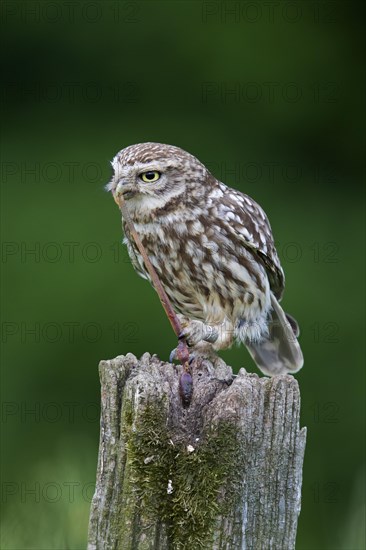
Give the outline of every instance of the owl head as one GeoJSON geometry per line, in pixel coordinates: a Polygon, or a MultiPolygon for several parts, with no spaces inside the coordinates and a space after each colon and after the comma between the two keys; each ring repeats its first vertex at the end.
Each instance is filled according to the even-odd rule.
{"type": "Polygon", "coordinates": [[[112,192],[115,197],[122,196],[126,200],[128,208],[143,210],[162,207],[171,199],[181,196],[182,200],[200,182],[204,182],[209,174],[204,165],[194,156],[176,146],[149,142],[129,146],[121,150],[114,158],[112,162],[114,173],[111,181],[107,184],[106,189],[112,192]]]}

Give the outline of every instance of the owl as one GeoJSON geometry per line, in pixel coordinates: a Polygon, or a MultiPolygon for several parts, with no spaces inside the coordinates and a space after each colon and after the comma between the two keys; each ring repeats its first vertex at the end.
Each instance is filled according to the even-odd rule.
{"type": "MultiPolygon", "coordinates": [[[[235,342],[244,344],[261,371],[269,376],[297,371],[303,366],[303,356],[297,340],[299,330],[296,320],[284,312],[280,304],[284,289],[284,275],[276,250],[269,221],[263,210],[252,198],[218,181],[196,157],[176,146],[149,142],[125,147],[111,161],[114,172],[111,182],[105,187],[117,198],[122,195],[141,241],[182,325],[184,335],[193,355],[217,356],[216,352],[229,347],[235,342]]],[[[138,274],[151,282],[147,269],[124,220],[124,240],[132,263],[138,274]]]]}

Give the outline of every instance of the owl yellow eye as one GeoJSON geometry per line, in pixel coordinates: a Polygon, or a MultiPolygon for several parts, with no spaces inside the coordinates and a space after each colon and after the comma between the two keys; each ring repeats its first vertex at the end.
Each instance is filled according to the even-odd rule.
{"type": "Polygon", "coordinates": [[[145,183],[153,182],[157,181],[160,177],[160,172],[156,171],[148,171],[141,174],[140,173],[140,177],[145,183]]]}

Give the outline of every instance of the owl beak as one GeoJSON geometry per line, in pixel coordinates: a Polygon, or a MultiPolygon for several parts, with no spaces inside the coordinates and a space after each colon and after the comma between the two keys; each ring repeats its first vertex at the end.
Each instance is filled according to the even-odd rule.
{"type": "Polygon", "coordinates": [[[120,200],[118,195],[114,192],[113,194],[113,198],[117,205],[120,207],[120,200]]]}
{"type": "Polygon", "coordinates": [[[133,188],[129,185],[126,183],[122,181],[120,181],[117,186],[113,196],[116,203],[119,204],[119,199],[122,195],[125,200],[126,200],[133,197],[136,194],[137,190],[133,188]]]}

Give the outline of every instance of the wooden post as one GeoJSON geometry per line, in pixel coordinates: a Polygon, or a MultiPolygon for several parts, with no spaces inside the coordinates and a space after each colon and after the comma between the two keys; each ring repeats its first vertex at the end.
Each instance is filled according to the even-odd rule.
{"type": "Polygon", "coordinates": [[[182,407],[177,384],[183,367],[162,362],[155,356],[145,353],[139,361],[131,354],[100,363],[102,401],[100,441],[96,488],[91,507],[88,550],[203,549],[292,550],[295,546],[296,531],[301,502],[302,469],[307,429],[299,429],[300,397],[297,381],[291,376],[259,377],[241,370],[237,377],[233,377],[231,368],[222,361],[214,368],[208,360],[203,360],[193,370],[194,389],[191,405],[187,408],[182,407]]]}

